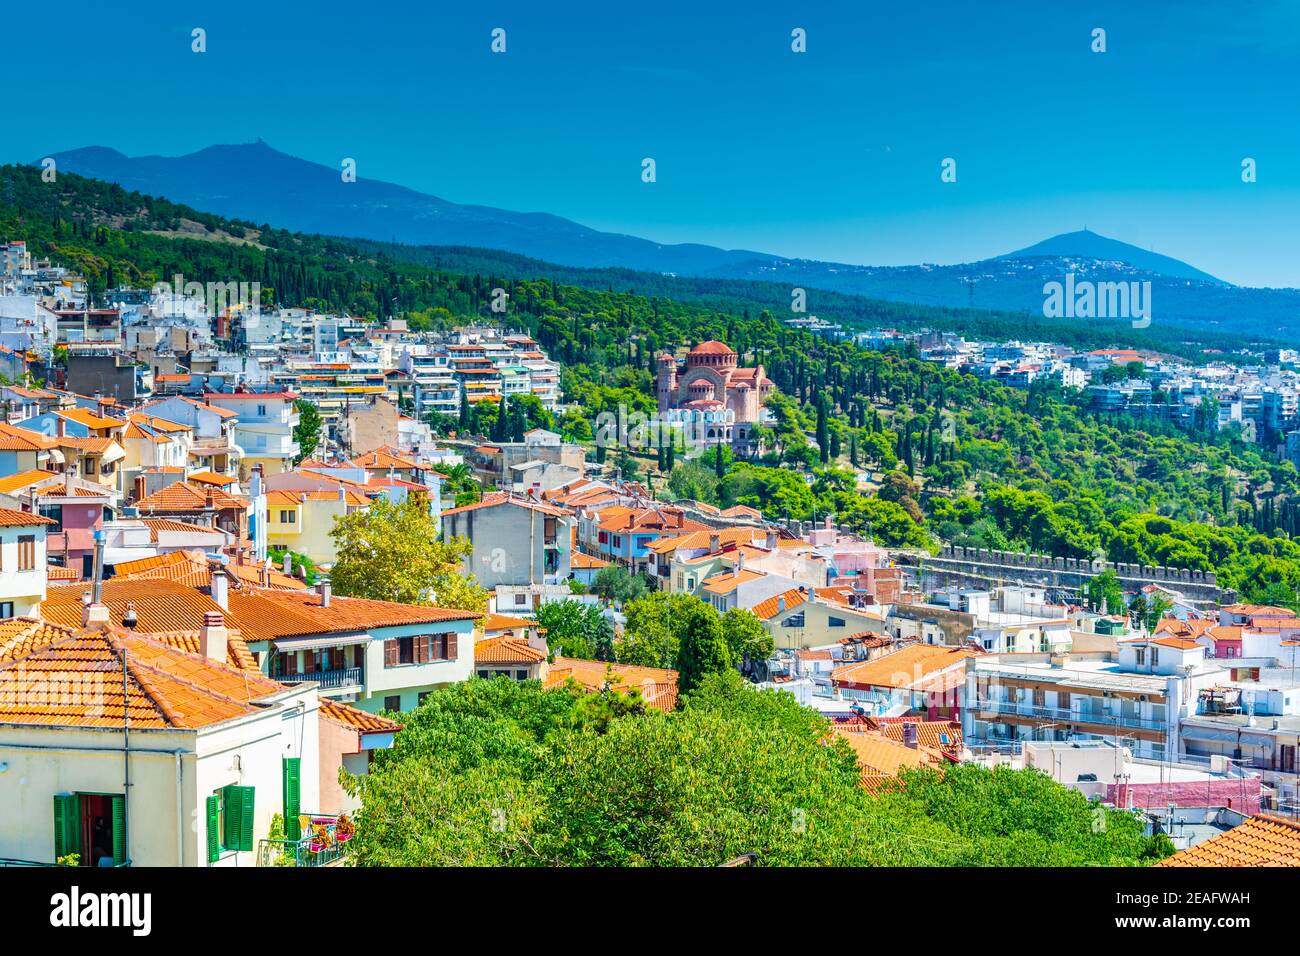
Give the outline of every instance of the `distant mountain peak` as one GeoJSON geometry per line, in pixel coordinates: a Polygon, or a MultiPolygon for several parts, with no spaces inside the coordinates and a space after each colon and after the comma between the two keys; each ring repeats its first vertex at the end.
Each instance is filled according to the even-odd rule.
{"type": "Polygon", "coordinates": [[[1077,257],[1125,262],[1139,269],[1169,277],[1209,282],[1226,286],[1230,284],[1179,260],[1118,240],[1103,236],[1086,228],[1081,230],[1058,234],[1028,247],[996,257],[998,259],[1012,259],[1042,257],[1077,257]]]}

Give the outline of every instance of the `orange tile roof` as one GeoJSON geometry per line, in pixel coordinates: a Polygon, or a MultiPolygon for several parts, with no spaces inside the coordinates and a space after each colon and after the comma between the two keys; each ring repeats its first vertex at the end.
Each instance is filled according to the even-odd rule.
{"type": "Polygon", "coordinates": [[[609,566],[610,562],[604,560],[578,551],[573,551],[570,555],[570,565],[572,569],[580,570],[589,569],[601,569],[609,566]]]}
{"type": "MultiPolygon", "coordinates": [[[[75,633],[77,627],[34,618],[26,617],[0,622],[0,661],[17,657],[75,633]]],[[[129,633],[143,635],[172,647],[194,654],[200,654],[200,636],[198,630],[146,631],[138,627],[129,633]]],[[[228,650],[227,662],[233,667],[260,673],[258,665],[238,630],[229,630],[227,642],[228,650]]]]}
{"type": "Polygon", "coordinates": [[[667,711],[676,709],[678,671],[673,670],[562,657],[557,656],[549,667],[544,683],[547,688],[559,686],[572,679],[589,691],[601,691],[609,680],[610,688],[623,693],[638,690],[648,706],[667,711]]]}
{"type": "Polygon", "coordinates": [[[74,630],[33,617],[19,617],[0,621],[0,662],[17,659],[54,642],[72,636],[74,630]]]}
{"type": "Polygon", "coordinates": [[[40,515],[6,508],[0,508],[0,527],[30,527],[56,524],[53,520],[40,515]]]}
{"type": "Polygon", "coordinates": [[[415,469],[419,467],[415,461],[393,453],[388,447],[384,446],[354,457],[353,462],[359,467],[367,469],[382,469],[387,470],[390,466],[396,470],[406,470],[415,469]]]}
{"type": "Polygon", "coordinates": [[[322,696],[319,700],[320,716],[362,733],[395,733],[404,729],[402,725],[386,718],[322,696]]]}
{"type": "Polygon", "coordinates": [[[74,568],[51,565],[47,568],[48,581],[76,581],[81,579],[81,572],[74,568]]]}
{"type": "MultiPolygon", "coordinates": [[[[196,630],[202,626],[204,612],[223,610],[208,596],[196,589],[168,580],[131,578],[119,579],[115,577],[103,582],[101,601],[109,608],[111,623],[120,624],[128,602],[132,604],[138,620],[136,630],[145,633],[196,630]]],[[[80,627],[82,615],[82,596],[90,588],[86,583],[50,585],[40,609],[45,620],[67,627],[80,627]]]]}
{"type": "Polygon", "coordinates": [[[229,495],[220,488],[208,487],[197,487],[181,481],[169,485],[151,495],[136,502],[136,507],[142,511],[177,512],[200,512],[212,509],[245,509],[249,506],[243,499],[229,495]],[[208,504],[208,498],[212,498],[212,505],[208,504]]]}
{"type": "Polygon", "coordinates": [[[1194,640],[1171,637],[1161,637],[1151,639],[1150,643],[1169,648],[1183,650],[1187,650],[1203,646],[1194,640]]]}
{"type": "Polygon", "coordinates": [[[1262,615],[1270,617],[1297,618],[1297,613],[1284,607],[1254,604],[1234,604],[1222,608],[1220,610],[1239,615],[1262,615]]]}
{"type": "Polygon", "coordinates": [[[598,523],[599,530],[615,533],[655,532],[660,534],[673,535],[683,534],[688,532],[709,530],[707,526],[685,517],[679,509],[656,507],[634,509],[616,506],[602,511],[598,523]]]}
{"type": "Polygon", "coordinates": [[[734,544],[752,544],[756,537],[765,539],[765,535],[756,533],[753,528],[725,528],[723,529],[705,529],[674,537],[659,539],[648,545],[647,549],[660,555],[681,549],[692,550],[710,548],[712,536],[716,535],[721,545],[734,544]]]}
{"type": "Polygon", "coordinates": [[[476,641],[474,647],[474,664],[513,664],[528,665],[540,663],[548,656],[540,650],[529,645],[528,641],[509,634],[486,638],[476,641]]]}
{"type": "Polygon", "coordinates": [[[1300,822],[1267,814],[1260,814],[1250,818],[1235,828],[1173,855],[1156,865],[1165,867],[1300,867],[1300,822]]]}
{"type": "Polygon", "coordinates": [[[115,428],[126,425],[126,421],[100,416],[87,409],[79,407],[75,407],[55,411],[56,415],[90,428],[99,429],[115,428]]]}
{"type": "MultiPolygon", "coordinates": [[[[142,579],[162,579],[177,582],[193,588],[210,588],[212,572],[205,554],[198,551],[175,551],[161,556],[115,565],[115,580],[142,579]]],[[[304,590],[308,587],[304,582],[275,570],[270,570],[259,564],[231,561],[222,566],[223,571],[235,581],[235,586],[263,586],[279,589],[304,590]]]]}
{"type": "Polygon", "coordinates": [[[488,613],[483,620],[483,628],[485,632],[496,630],[509,629],[520,627],[532,627],[538,625],[535,620],[493,613],[488,613]]]}
{"type": "Polygon", "coordinates": [[[219,474],[209,471],[202,471],[188,475],[185,481],[203,484],[212,484],[223,488],[237,483],[239,479],[233,476],[219,474]]]}
{"type": "Polygon", "coordinates": [[[713,594],[728,594],[734,592],[739,585],[753,581],[766,576],[763,572],[745,569],[729,570],[711,576],[704,581],[702,587],[704,591],[713,594]]]}
{"type": "Polygon", "coordinates": [[[904,739],[904,725],[916,726],[918,744],[923,747],[956,755],[960,753],[963,743],[961,723],[949,720],[924,720],[905,717],[862,717],[855,722],[837,725],[837,729],[850,733],[863,731],[879,733],[893,741],[902,743],[904,739]]]}
{"type": "Polygon", "coordinates": [[[250,589],[231,592],[228,597],[230,614],[248,639],[256,641],[339,632],[351,632],[407,624],[427,624],[478,619],[483,616],[476,612],[332,595],[329,607],[320,606],[321,596],[315,592],[282,590],[250,589]]]}
{"type": "Polygon", "coordinates": [[[113,493],[107,488],[102,487],[99,491],[76,485],[70,493],[66,484],[57,484],[44,487],[37,491],[38,495],[44,497],[69,497],[110,499],[113,493]]]}
{"type": "MultiPolygon", "coordinates": [[[[230,628],[230,623],[227,619],[227,664],[235,669],[261,674],[261,669],[239,630],[230,628]]],[[[187,653],[201,656],[201,633],[197,630],[150,632],[142,632],[138,628],[133,632],[187,653]]]]}
{"type": "Polygon", "coordinates": [[[850,663],[832,671],[832,683],[877,687],[910,688],[926,683],[941,672],[974,656],[974,652],[967,648],[924,644],[915,644],[867,661],[850,663]]]}
{"type": "Polygon", "coordinates": [[[1201,619],[1193,618],[1183,621],[1175,617],[1165,617],[1158,622],[1154,632],[1154,636],[1168,635],[1181,638],[1191,639],[1201,636],[1217,625],[1217,619],[1201,619]]]}
{"type": "MultiPolygon", "coordinates": [[[[297,506],[306,501],[336,501],[340,499],[339,491],[315,490],[294,491],[274,490],[266,493],[268,505],[285,506],[297,506]]],[[[344,499],[348,505],[359,506],[369,504],[370,500],[367,496],[348,488],[343,491],[344,499]]]]}
{"type": "Polygon", "coordinates": [[[151,529],[151,540],[157,543],[159,531],[183,532],[188,533],[200,532],[222,536],[223,540],[229,533],[214,527],[165,518],[142,518],[138,520],[151,529]]]}
{"type": "Polygon", "coordinates": [[[66,435],[55,439],[58,447],[72,449],[89,454],[101,454],[115,447],[121,447],[115,439],[106,437],[74,437],[66,435]]]}
{"type": "Polygon", "coordinates": [[[536,511],[543,514],[561,517],[571,516],[571,512],[543,502],[514,496],[507,492],[493,492],[483,496],[482,501],[446,510],[441,513],[443,518],[448,516],[501,505],[510,505],[536,511]]]}
{"type": "Polygon", "coordinates": [[[37,469],[32,469],[5,476],[0,479],[0,493],[10,494],[16,491],[24,489],[38,482],[62,477],[61,473],[37,469]]]}
{"type": "Polygon", "coordinates": [[[26,429],[0,422],[0,450],[13,451],[27,451],[50,450],[60,447],[60,441],[26,429]]]}
{"type": "Polygon", "coordinates": [[[78,631],[0,663],[0,722],[35,725],[121,728],[125,720],[130,727],[196,729],[258,711],[253,703],[286,691],[284,685],[249,671],[220,664],[153,639],[112,626],[78,631]],[[89,692],[70,695],[51,695],[47,688],[53,683],[87,688],[89,692]],[[126,680],[121,679],[125,661],[126,680]]]}
{"type": "Polygon", "coordinates": [[[838,738],[846,741],[855,752],[859,765],[866,774],[896,776],[902,769],[941,764],[942,757],[929,748],[920,746],[912,748],[876,732],[851,732],[837,726],[832,729],[838,738]]]}
{"type": "Polygon", "coordinates": [[[797,587],[759,602],[751,608],[752,612],[761,619],[767,620],[781,613],[792,610],[806,602],[808,594],[797,587]],[[784,599],[784,610],[780,605],[784,599]]]}

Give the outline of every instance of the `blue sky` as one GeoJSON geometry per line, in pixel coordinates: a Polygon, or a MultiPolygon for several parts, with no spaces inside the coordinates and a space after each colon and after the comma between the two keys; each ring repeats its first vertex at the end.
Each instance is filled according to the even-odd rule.
{"type": "Polygon", "coordinates": [[[1251,285],[1300,285],[1300,3],[1092,2],[997,0],[957,3],[598,3],[370,4],[321,0],[295,11],[267,2],[10,5],[0,51],[29,108],[12,111],[0,136],[0,161],[22,161],[93,143],[131,154],[181,154],[212,144],[264,139],[278,149],[333,166],[355,156],[359,175],[397,182],[456,201],[552,212],[593,226],[668,242],[693,241],[798,256],[876,264],[970,261],[1083,227],[1176,257],[1230,281],[1251,285]],[[657,160],[658,182],[641,183],[640,163],[647,155],[657,160]],[[208,53],[190,53],[190,30],[207,29],[208,53]],[[1258,183],[1241,183],[1242,157],[1258,161],[1258,183]],[[507,53],[490,53],[490,30],[507,30],[507,53]],[[808,53],[790,52],[792,28],[806,29],[808,53]],[[940,162],[957,159],[957,183],[940,182],[940,162]],[[1107,53],[1089,50],[1094,27],[1107,30],[1107,53]]]}

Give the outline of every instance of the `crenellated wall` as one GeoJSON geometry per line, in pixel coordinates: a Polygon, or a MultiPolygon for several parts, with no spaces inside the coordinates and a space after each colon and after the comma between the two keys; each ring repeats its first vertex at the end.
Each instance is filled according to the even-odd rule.
{"type": "Polygon", "coordinates": [[[1199,603],[1233,603],[1236,599],[1236,591],[1218,587],[1215,572],[1108,562],[945,545],[937,556],[919,559],[923,587],[927,588],[966,584],[985,587],[990,583],[1037,584],[1065,590],[1080,591],[1090,579],[1108,569],[1113,570],[1125,591],[1135,591],[1148,584],[1158,584],[1182,593],[1188,600],[1199,603]]]}

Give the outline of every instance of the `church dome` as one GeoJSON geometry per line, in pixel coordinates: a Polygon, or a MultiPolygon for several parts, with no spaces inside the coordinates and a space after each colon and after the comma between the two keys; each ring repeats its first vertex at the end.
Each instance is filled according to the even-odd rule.
{"type": "Polygon", "coordinates": [[[691,367],[699,366],[720,367],[734,367],[737,363],[737,354],[724,343],[716,340],[709,340],[700,343],[690,350],[687,356],[687,365],[691,367]]]}

